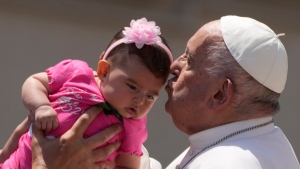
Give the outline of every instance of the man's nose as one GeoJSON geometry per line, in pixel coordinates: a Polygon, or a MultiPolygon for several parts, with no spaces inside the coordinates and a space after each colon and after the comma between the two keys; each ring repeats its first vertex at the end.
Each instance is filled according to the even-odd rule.
{"type": "Polygon", "coordinates": [[[180,57],[179,57],[175,60],[174,60],[170,67],[170,72],[173,73],[174,73],[175,70],[180,68],[181,63],[182,61],[181,62],[182,58],[180,57]]]}

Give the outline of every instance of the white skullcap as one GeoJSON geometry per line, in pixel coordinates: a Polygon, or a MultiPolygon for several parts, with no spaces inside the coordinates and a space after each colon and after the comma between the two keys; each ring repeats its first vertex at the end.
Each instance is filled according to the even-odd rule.
{"type": "Polygon", "coordinates": [[[281,93],[284,89],[287,77],[288,65],[288,60],[286,51],[283,45],[276,34],[266,25],[251,18],[246,17],[232,16],[225,16],[221,18],[221,29],[223,37],[227,47],[233,56],[243,69],[248,72],[251,76],[263,85],[277,93],[281,93]]]}

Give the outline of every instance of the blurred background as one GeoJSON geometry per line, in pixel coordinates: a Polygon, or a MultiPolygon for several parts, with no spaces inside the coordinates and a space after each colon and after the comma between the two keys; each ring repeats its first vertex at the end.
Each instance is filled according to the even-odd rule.
{"type": "MultiPolygon", "coordinates": [[[[280,38],[285,46],[289,57],[289,72],[286,87],[280,99],[281,107],[280,113],[276,115],[275,124],[283,130],[294,148],[296,154],[300,158],[300,137],[299,133],[300,126],[299,122],[300,113],[299,109],[300,93],[299,89],[300,83],[299,77],[300,27],[300,0],[253,0],[249,1],[229,0],[151,0],[112,0],[106,1],[84,0],[0,0],[0,92],[2,96],[0,104],[2,111],[0,115],[1,122],[0,127],[0,146],[2,147],[14,129],[28,114],[21,101],[21,87],[25,79],[33,73],[40,72],[62,60],[68,58],[85,60],[92,68],[96,69],[99,56],[115,33],[125,26],[129,25],[131,19],[137,19],[144,17],[155,22],[161,27],[162,35],[167,39],[175,57],[176,58],[184,52],[187,40],[204,24],[210,21],[218,19],[224,15],[235,15],[252,17],[268,25],[277,33],[285,33],[286,35],[280,38]]],[[[164,168],[189,145],[187,136],[179,132],[173,125],[171,118],[165,113],[164,104],[167,98],[163,90],[158,101],[150,113],[148,120],[149,138],[145,144],[151,156],[160,161],[164,168]]]]}

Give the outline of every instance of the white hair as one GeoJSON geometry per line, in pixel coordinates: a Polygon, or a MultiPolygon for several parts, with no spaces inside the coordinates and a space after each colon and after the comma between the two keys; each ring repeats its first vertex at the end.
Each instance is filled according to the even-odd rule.
{"type": "Polygon", "coordinates": [[[213,64],[206,68],[210,76],[214,78],[222,77],[226,77],[232,81],[234,88],[234,93],[233,95],[235,102],[234,104],[238,112],[248,116],[255,115],[252,113],[256,112],[265,113],[263,115],[275,114],[280,108],[278,101],[280,94],[273,91],[264,86],[257,81],[248,73],[241,67],[233,57],[223,41],[216,42],[212,42],[209,46],[206,52],[207,59],[211,60],[213,64]],[[251,110],[253,112],[247,112],[247,110],[251,110]],[[242,100],[239,96],[243,95],[242,100]]]}

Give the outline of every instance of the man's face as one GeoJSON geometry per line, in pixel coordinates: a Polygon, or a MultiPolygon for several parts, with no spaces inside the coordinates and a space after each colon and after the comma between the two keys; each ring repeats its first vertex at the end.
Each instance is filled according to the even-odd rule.
{"type": "Polygon", "coordinates": [[[175,60],[171,66],[171,73],[175,76],[169,80],[165,88],[168,94],[168,99],[165,105],[166,110],[168,114],[170,114],[176,127],[183,132],[189,135],[193,134],[202,130],[206,128],[209,120],[207,110],[207,103],[208,101],[212,83],[209,81],[209,77],[207,71],[204,67],[210,64],[206,57],[205,52],[209,43],[208,32],[205,26],[196,32],[196,34],[188,41],[185,53],[175,60]]]}

